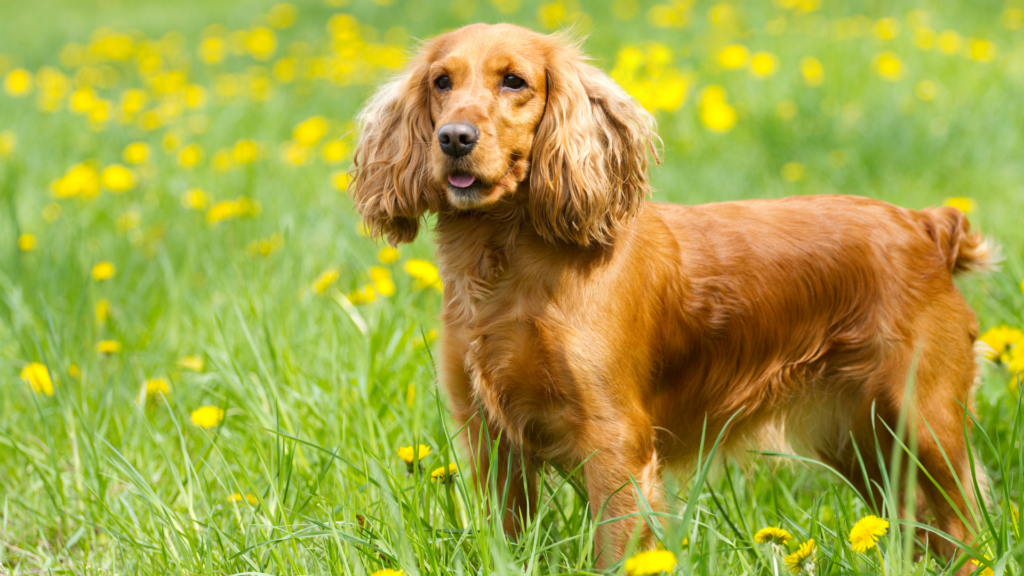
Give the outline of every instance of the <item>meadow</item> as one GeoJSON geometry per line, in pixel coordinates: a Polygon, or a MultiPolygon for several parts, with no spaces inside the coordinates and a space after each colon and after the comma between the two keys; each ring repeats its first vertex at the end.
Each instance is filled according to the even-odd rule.
{"type": "Polygon", "coordinates": [[[376,85],[400,68],[420,39],[472,22],[511,21],[543,32],[572,27],[594,59],[657,117],[666,160],[652,171],[657,200],[685,203],[823,193],[861,194],[915,209],[947,203],[966,211],[973,225],[1004,247],[1001,271],[958,279],[990,346],[967,433],[982,474],[963,489],[987,484],[988,503],[975,520],[978,534],[951,563],[931,555],[921,539],[940,537],[895,514],[902,486],[922,472],[890,460],[877,544],[850,533],[857,520],[877,512],[820,464],[773,452],[724,463],[715,458],[715,438],[701,438],[703,458],[690,476],[669,476],[664,488],[670,511],[655,524],[660,553],[615,566],[616,574],[952,574],[964,567],[976,574],[1024,574],[1020,510],[1024,496],[1024,452],[1017,372],[1024,370],[1024,2],[824,2],[817,0],[698,2],[475,0],[331,0],[294,2],[0,0],[0,574],[594,574],[593,523],[574,471],[545,468],[540,509],[517,541],[509,541],[469,472],[470,465],[438,389],[433,356],[442,294],[428,233],[396,250],[369,239],[344,191],[357,134],[352,118],[376,85]]]}

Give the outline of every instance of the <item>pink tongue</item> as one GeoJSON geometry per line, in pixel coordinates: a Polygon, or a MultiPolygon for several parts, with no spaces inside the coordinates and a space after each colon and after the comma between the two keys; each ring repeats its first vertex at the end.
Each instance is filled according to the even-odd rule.
{"type": "Polygon", "coordinates": [[[456,173],[457,174],[451,174],[448,179],[451,184],[456,187],[463,188],[470,186],[475,182],[475,178],[473,175],[456,173]]]}

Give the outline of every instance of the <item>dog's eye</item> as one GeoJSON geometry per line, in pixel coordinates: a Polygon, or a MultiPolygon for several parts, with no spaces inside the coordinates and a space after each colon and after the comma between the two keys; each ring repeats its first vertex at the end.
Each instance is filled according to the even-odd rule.
{"type": "Polygon", "coordinates": [[[521,89],[526,86],[526,82],[521,78],[517,76],[512,74],[507,74],[503,79],[503,86],[510,89],[515,90],[521,89]]]}
{"type": "Polygon", "coordinates": [[[434,81],[435,85],[437,89],[442,91],[451,89],[452,85],[450,78],[447,76],[441,76],[434,81]]]}

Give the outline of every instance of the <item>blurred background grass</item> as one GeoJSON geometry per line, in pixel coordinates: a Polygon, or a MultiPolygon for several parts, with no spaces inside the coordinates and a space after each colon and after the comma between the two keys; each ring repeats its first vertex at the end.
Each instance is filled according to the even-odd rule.
{"type": "MultiPolygon", "coordinates": [[[[428,235],[400,251],[384,250],[365,237],[343,189],[356,135],[350,119],[378,82],[399,68],[416,41],[470,22],[511,21],[543,32],[572,27],[600,66],[658,116],[666,162],[652,172],[659,200],[687,203],[818,193],[862,194],[914,208],[950,202],[968,212],[972,223],[1004,246],[1003,271],[960,283],[985,329],[1007,326],[989,338],[1003,356],[986,367],[978,414],[993,443],[979,446],[1001,496],[998,517],[1009,518],[1023,478],[1013,416],[1017,396],[1010,370],[1024,361],[1024,294],[1024,161],[1024,5],[1012,2],[848,2],[833,6],[812,0],[716,3],[471,1],[183,2],[0,2],[0,466],[0,571],[360,573],[391,567],[409,572],[574,572],[590,565],[588,512],[559,477],[549,483],[551,503],[531,526],[532,541],[510,544],[485,520],[473,488],[407,476],[395,448],[421,442],[432,447],[426,472],[455,460],[448,417],[436,395],[430,349],[441,299],[428,235]],[[46,366],[47,390],[31,362],[46,366]]],[[[698,573],[759,572],[769,566],[741,534],[770,523],[817,540],[822,574],[876,569],[843,549],[844,530],[865,509],[854,494],[803,468],[760,474],[730,468],[705,491],[684,564],[698,573]],[[706,498],[731,490],[729,513],[706,498]]],[[[1012,551],[1019,525],[991,536],[990,558],[1012,551]]],[[[891,550],[890,569],[913,559],[891,550]]],[[[681,552],[680,538],[665,546],[681,552]]]]}

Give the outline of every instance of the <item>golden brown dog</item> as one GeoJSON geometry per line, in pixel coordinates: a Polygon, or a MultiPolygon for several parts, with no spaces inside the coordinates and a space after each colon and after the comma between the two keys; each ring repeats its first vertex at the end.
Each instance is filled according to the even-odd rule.
{"type": "Polygon", "coordinates": [[[567,41],[509,25],[472,25],[427,41],[402,75],[379,90],[364,110],[351,194],[371,231],[395,244],[414,240],[425,213],[436,213],[437,257],[444,287],[441,377],[459,426],[467,422],[469,448],[488,471],[487,451],[478,446],[482,427],[501,442],[493,460],[500,487],[513,474],[504,528],[513,534],[534,505],[533,468],[548,459],[571,469],[582,462],[593,515],[622,520],[601,525],[595,542],[600,566],[618,559],[637,524],[637,495],[628,485],[632,476],[657,509],[659,469],[665,464],[686,464],[695,457],[704,425],[713,439],[737,413],[724,438],[735,447],[757,442],[765,429],[783,430],[790,443],[838,469],[868,497],[882,479],[873,458],[866,457],[866,479],[855,453],[875,454],[875,427],[884,451],[895,443],[872,414],[895,430],[909,371],[916,365],[916,428],[920,463],[935,480],[919,485],[939,527],[956,538],[968,539],[968,529],[954,508],[969,518],[970,497],[957,488],[958,479],[968,486],[968,459],[961,424],[975,372],[976,319],[951,280],[960,271],[988,268],[989,248],[954,208],[909,210],[861,197],[827,196],[686,206],[646,203],[648,157],[658,158],[653,118],[567,41]]]}

